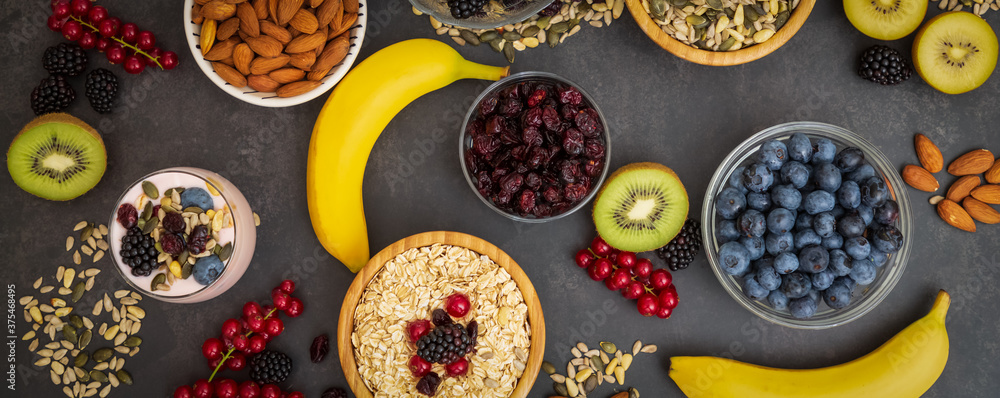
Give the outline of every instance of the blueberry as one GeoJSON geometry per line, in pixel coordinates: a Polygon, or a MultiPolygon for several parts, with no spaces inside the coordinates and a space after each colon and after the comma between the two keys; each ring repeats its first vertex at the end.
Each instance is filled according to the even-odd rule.
{"type": "Polygon", "coordinates": [[[799,264],[799,269],[804,272],[814,273],[821,272],[826,269],[829,264],[829,254],[827,250],[818,245],[810,245],[801,249],[798,254],[799,264]]]}
{"type": "Polygon", "coordinates": [[[739,216],[736,221],[737,228],[740,232],[742,236],[762,237],[766,231],[766,217],[758,210],[748,209],[739,216]]]}
{"type": "Polygon", "coordinates": [[[830,192],[835,192],[840,187],[842,180],[841,172],[837,167],[830,163],[823,163],[816,165],[813,174],[813,180],[818,188],[830,192]]]}
{"type": "Polygon", "coordinates": [[[742,243],[736,242],[727,242],[720,247],[719,254],[719,261],[724,271],[730,275],[741,275],[746,272],[750,262],[750,253],[742,243]]]}
{"type": "Polygon", "coordinates": [[[819,138],[813,146],[813,155],[811,161],[814,164],[834,162],[836,154],[836,146],[831,140],[824,138],[819,138]]]}
{"type": "Polygon", "coordinates": [[[819,213],[833,210],[836,204],[833,194],[824,190],[817,190],[806,195],[803,201],[804,209],[809,214],[814,215],[819,213]]]}
{"type": "Polygon", "coordinates": [[[813,153],[813,147],[808,137],[801,133],[795,133],[788,139],[786,144],[788,155],[791,160],[806,163],[810,161],[813,153]]]}
{"type": "Polygon", "coordinates": [[[209,256],[199,258],[192,267],[192,275],[197,282],[203,285],[208,285],[215,281],[223,272],[224,265],[217,255],[211,255],[209,256]]]}
{"type": "Polygon", "coordinates": [[[812,297],[803,297],[790,300],[788,307],[789,313],[794,317],[798,319],[809,319],[815,314],[818,304],[812,297]]]}
{"type": "Polygon", "coordinates": [[[756,274],[756,280],[762,287],[770,291],[778,288],[781,283],[781,277],[772,265],[765,265],[757,269],[756,274]]]}
{"type": "Polygon", "coordinates": [[[836,232],[836,227],[837,221],[835,216],[830,212],[823,212],[814,216],[813,221],[813,230],[822,238],[832,237],[836,232]]]}
{"type": "Polygon", "coordinates": [[[800,231],[812,228],[813,216],[808,214],[804,212],[802,212],[797,215],[795,226],[795,231],[800,231]]]}
{"type": "Polygon", "coordinates": [[[904,237],[898,229],[895,226],[887,225],[874,230],[874,233],[870,233],[869,236],[871,239],[872,246],[879,251],[890,254],[898,252],[902,246],[904,237]]]}
{"type": "Polygon", "coordinates": [[[888,198],[888,190],[884,180],[879,177],[870,177],[861,184],[859,184],[862,199],[862,203],[869,206],[874,209],[882,205],[888,198]]]}
{"type": "Polygon", "coordinates": [[[802,200],[802,194],[798,189],[791,185],[780,185],[775,187],[771,191],[771,198],[774,205],[790,210],[796,210],[800,207],[802,200]]]}
{"type": "Polygon", "coordinates": [[[796,249],[800,250],[806,246],[813,245],[822,245],[822,239],[814,230],[810,228],[796,232],[794,236],[794,241],[796,249]]]}
{"type": "Polygon", "coordinates": [[[877,175],[874,168],[868,164],[864,164],[854,171],[847,174],[847,179],[856,183],[859,184],[865,181],[867,178],[872,177],[877,175]]]}
{"type": "Polygon", "coordinates": [[[746,195],[747,205],[748,208],[763,212],[767,211],[771,206],[771,198],[769,193],[750,192],[746,195]]]}
{"type": "Polygon", "coordinates": [[[838,204],[846,209],[856,209],[861,203],[861,195],[859,185],[853,181],[844,181],[837,193],[838,204]]]}
{"type": "Polygon", "coordinates": [[[803,297],[807,295],[812,286],[811,279],[806,274],[799,272],[794,272],[783,276],[781,287],[781,291],[789,298],[793,299],[803,297]]]}
{"type": "Polygon", "coordinates": [[[850,304],[852,292],[852,288],[846,280],[851,278],[839,277],[823,292],[823,298],[828,307],[835,309],[842,309],[846,307],[850,304]]]}
{"type": "Polygon", "coordinates": [[[790,274],[798,269],[799,265],[797,256],[790,252],[785,252],[775,256],[773,267],[780,274],[785,275],[790,274]]]}
{"type": "Polygon", "coordinates": [[[845,215],[838,220],[837,226],[837,230],[843,237],[848,238],[860,236],[864,233],[866,226],[864,220],[858,211],[853,211],[845,215]]]}
{"type": "Polygon", "coordinates": [[[780,234],[792,231],[795,224],[795,217],[790,210],[783,208],[776,208],[767,214],[766,222],[768,230],[773,233],[780,234]]]}
{"type": "Polygon", "coordinates": [[[899,210],[898,203],[894,200],[886,200],[883,204],[874,210],[874,220],[884,225],[894,224],[899,216],[899,210]]]}
{"type": "Polygon", "coordinates": [[[214,201],[208,192],[201,188],[187,188],[180,194],[181,200],[181,207],[186,208],[194,206],[198,207],[205,211],[212,209],[214,209],[214,201]]]}
{"type": "Polygon", "coordinates": [[[743,293],[749,298],[755,300],[761,300],[766,298],[769,294],[769,290],[763,287],[758,283],[753,274],[748,274],[743,277],[742,283],[743,293]]]}
{"type": "Polygon", "coordinates": [[[769,293],[767,298],[768,302],[773,309],[781,311],[787,309],[787,307],[789,300],[786,295],[779,290],[774,290],[769,293]]]}
{"type": "Polygon", "coordinates": [[[830,287],[836,276],[832,270],[828,269],[811,275],[811,279],[812,283],[814,289],[820,291],[824,290],[830,287]]]}
{"type": "Polygon", "coordinates": [[[846,173],[852,172],[863,165],[865,162],[865,155],[858,147],[847,147],[839,152],[833,161],[834,165],[846,173]]]}
{"type": "Polygon", "coordinates": [[[862,203],[862,205],[858,206],[857,211],[861,216],[866,226],[871,224],[874,217],[874,213],[873,208],[866,204],[862,203]]]}
{"type": "Polygon", "coordinates": [[[742,177],[745,166],[738,166],[729,177],[728,182],[729,186],[735,188],[741,192],[745,194],[747,190],[742,183],[742,177]]]}
{"type": "Polygon", "coordinates": [[[765,192],[770,188],[774,181],[774,176],[771,170],[766,165],[759,163],[753,163],[744,170],[742,180],[744,187],[753,192],[765,192]]]}
{"type": "Polygon", "coordinates": [[[844,276],[850,274],[852,267],[852,263],[853,259],[842,250],[839,249],[829,250],[829,263],[828,270],[832,271],[837,276],[844,276]]]}
{"type": "Polygon", "coordinates": [[[783,165],[780,171],[781,181],[785,184],[789,184],[797,188],[802,188],[809,181],[810,171],[805,165],[797,161],[789,161],[783,165]]]}
{"type": "Polygon", "coordinates": [[[834,217],[838,219],[843,216],[846,212],[846,210],[842,207],[838,205],[835,205],[833,209],[830,212],[834,217]]]}
{"type": "Polygon", "coordinates": [[[868,258],[876,267],[880,267],[886,263],[888,259],[888,255],[880,250],[876,249],[877,248],[872,248],[869,254],[868,258]]]}
{"type": "Polygon", "coordinates": [[[769,233],[765,238],[765,246],[768,253],[775,256],[781,253],[791,251],[794,247],[794,239],[791,232],[777,234],[775,233],[769,233]]]}
{"type": "Polygon", "coordinates": [[[720,220],[717,226],[716,231],[716,237],[723,243],[737,240],[740,235],[735,225],[735,221],[731,220],[720,220]]]}
{"type": "Polygon", "coordinates": [[[870,253],[871,246],[868,240],[862,236],[853,237],[845,239],[844,250],[848,255],[857,260],[866,259],[870,253]]]}
{"type": "Polygon", "coordinates": [[[787,149],[784,143],[773,139],[770,139],[761,144],[757,157],[759,162],[767,166],[771,170],[775,171],[780,170],[784,162],[788,160],[787,153],[787,149]]]}
{"type": "Polygon", "coordinates": [[[765,253],[766,246],[765,245],[764,239],[760,237],[753,236],[751,237],[744,237],[740,238],[739,242],[745,246],[748,251],[750,260],[756,260],[761,258],[765,253]]]}
{"type": "Polygon", "coordinates": [[[866,259],[856,260],[852,263],[852,271],[849,277],[860,285],[868,285],[875,281],[877,269],[873,263],[866,259]]]}
{"type": "Polygon", "coordinates": [[[822,240],[821,246],[828,250],[839,249],[843,247],[844,239],[839,233],[835,233],[835,234],[822,240]]]}
{"type": "Polygon", "coordinates": [[[715,202],[716,212],[722,217],[730,220],[734,219],[746,209],[746,200],[744,194],[735,188],[730,187],[726,187],[718,195],[715,202]]]}

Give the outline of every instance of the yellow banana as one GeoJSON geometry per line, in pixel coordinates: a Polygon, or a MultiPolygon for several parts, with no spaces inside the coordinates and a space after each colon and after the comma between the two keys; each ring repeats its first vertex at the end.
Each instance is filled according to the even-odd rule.
{"type": "Polygon", "coordinates": [[[478,79],[497,80],[509,74],[509,68],[483,65],[465,60],[451,47],[437,40],[415,39],[395,44],[376,52],[348,73],[335,88],[321,111],[315,124],[308,153],[307,182],[308,209],[315,233],[326,250],[354,272],[359,271],[370,258],[362,198],[362,181],[368,157],[379,135],[395,115],[416,98],[461,79],[478,79]]]}
{"type": "Polygon", "coordinates": [[[689,398],[704,397],[777,398],[796,397],[823,398],[846,397],[874,397],[917,398],[928,390],[942,373],[948,358],[949,342],[945,325],[945,317],[951,300],[949,294],[941,289],[929,314],[907,327],[876,350],[851,362],[825,368],[802,370],[770,368],[718,357],[672,357],[669,375],[689,398]]]}

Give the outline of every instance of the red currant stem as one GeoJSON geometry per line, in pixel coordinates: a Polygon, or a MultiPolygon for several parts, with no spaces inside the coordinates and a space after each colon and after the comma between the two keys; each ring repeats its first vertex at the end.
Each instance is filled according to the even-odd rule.
{"type": "MultiPolygon", "coordinates": [[[[158,59],[154,57],[135,46],[127,43],[121,39],[116,36],[112,36],[111,38],[125,47],[131,49],[137,53],[142,55],[151,60],[162,70],[164,70],[163,66],[158,59]]],[[[100,34],[99,29],[85,22],[81,19],[71,15],[69,18],[74,20],[78,22],[82,25],[90,29],[95,33],[100,34]]]]}
{"type": "MultiPolygon", "coordinates": [[[[213,371],[208,380],[208,382],[211,382],[216,374],[225,364],[228,359],[232,354],[235,350],[235,347],[231,347],[222,358],[219,363],[213,371]]],[[[263,319],[266,320],[271,318],[273,314],[277,311],[277,308],[273,308],[263,319]]],[[[250,337],[253,333],[253,331],[250,331],[245,334],[246,337],[250,337]]]]}

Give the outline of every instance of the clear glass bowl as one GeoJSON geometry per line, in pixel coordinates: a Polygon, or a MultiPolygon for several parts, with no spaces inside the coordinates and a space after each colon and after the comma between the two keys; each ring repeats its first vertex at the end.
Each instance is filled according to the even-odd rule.
{"type": "Polygon", "coordinates": [[[459,143],[459,156],[462,172],[470,187],[478,198],[494,211],[512,220],[530,223],[541,223],[559,219],[567,216],[586,206],[593,198],[602,185],[609,171],[611,147],[609,127],[604,115],[594,101],[592,96],[578,85],[566,79],[554,74],[545,72],[522,72],[511,75],[492,84],[479,95],[473,103],[468,112],[461,128],[459,143]],[[475,184],[474,176],[469,173],[465,158],[465,152],[472,147],[472,137],[466,134],[468,123],[478,116],[478,106],[487,96],[510,86],[527,81],[538,81],[575,87],[582,94],[583,102],[592,108],[598,113],[600,121],[604,128],[602,136],[605,146],[605,152],[603,169],[599,177],[592,181],[591,187],[588,193],[580,203],[562,213],[542,218],[532,217],[525,217],[518,214],[509,213],[499,208],[489,199],[480,194],[475,184]]]}
{"type": "Polygon", "coordinates": [[[791,122],[770,127],[752,136],[736,147],[724,160],[712,177],[706,193],[702,213],[704,246],[711,268],[726,291],[745,308],[764,319],[777,324],[800,329],[824,329],[848,323],[866,314],[878,305],[896,285],[905,269],[911,246],[912,220],[910,205],[903,181],[890,161],[873,145],[861,137],[841,127],[815,122],[791,122]],[[849,146],[859,147],[864,153],[866,160],[885,180],[891,196],[899,205],[900,215],[895,225],[904,235],[904,244],[898,252],[890,256],[886,263],[879,270],[875,281],[867,286],[857,286],[849,306],[839,310],[833,310],[821,302],[815,315],[809,319],[796,319],[786,311],[775,310],[765,303],[751,299],[743,294],[741,285],[737,279],[721,270],[718,257],[719,243],[715,235],[717,216],[715,209],[716,196],[728,183],[729,177],[737,167],[749,163],[748,159],[759,149],[760,144],[770,139],[785,140],[795,133],[803,133],[814,141],[819,138],[829,138],[839,150],[849,146]]]}

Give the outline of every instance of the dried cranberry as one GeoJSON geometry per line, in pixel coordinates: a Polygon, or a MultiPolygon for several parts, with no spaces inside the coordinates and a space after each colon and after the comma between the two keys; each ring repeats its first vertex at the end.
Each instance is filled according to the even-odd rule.
{"type": "Polygon", "coordinates": [[[473,320],[468,323],[466,327],[467,333],[470,338],[470,342],[472,342],[468,345],[469,353],[473,349],[477,342],[478,338],[478,321],[473,320]]]}
{"type": "Polygon", "coordinates": [[[485,125],[485,134],[499,134],[503,132],[507,127],[506,119],[502,116],[498,115],[494,115],[488,119],[485,125]]]}
{"type": "Polygon", "coordinates": [[[472,151],[465,151],[464,156],[467,170],[472,174],[476,174],[480,171],[480,167],[479,162],[475,155],[472,151]]]}
{"type": "Polygon", "coordinates": [[[191,233],[188,238],[187,246],[189,251],[193,254],[200,254],[205,250],[205,246],[210,238],[210,235],[206,226],[204,225],[198,225],[193,228],[191,233]]]}
{"type": "Polygon", "coordinates": [[[578,202],[586,196],[587,192],[587,188],[579,184],[568,184],[564,189],[564,194],[567,200],[574,202],[578,202]]]}
{"type": "Polygon", "coordinates": [[[492,158],[494,154],[500,147],[500,142],[498,138],[494,136],[485,135],[481,135],[473,139],[473,149],[474,151],[488,160],[492,158]]]}
{"type": "Polygon", "coordinates": [[[507,128],[500,134],[501,143],[507,145],[512,145],[517,144],[521,142],[520,135],[517,131],[512,128],[507,128]]]}
{"type": "Polygon", "coordinates": [[[597,127],[600,121],[594,118],[587,111],[581,111],[576,114],[574,122],[581,132],[589,138],[593,138],[598,136],[597,127]]]}
{"type": "Polygon", "coordinates": [[[543,101],[548,97],[548,92],[543,89],[536,89],[530,95],[527,100],[528,107],[535,108],[543,101]]]}
{"type": "Polygon", "coordinates": [[[554,159],[560,155],[562,151],[561,146],[558,144],[554,144],[554,145],[548,148],[547,151],[547,162],[552,163],[554,159]]]}
{"type": "Polygon", "coordinates": [[[534,191],[525,189],[527,190],[522,191],[519,200],[519,207],[522,213],[529,214],[533,211],[536,204],[536,194],[534,191]]]}
{"type": "Polygon", "coordinates": [[[543,218],[552,215],[552,210],[550,206],[543,203],[536,205],[533,213],[536,217],[543,218]]]}
{"type": "Polygon", "coordinates": [[[520,174],[515,173],[504,176],[500,181],[501,191],[513,193],[520,189],[523,184],[523,176],[520,174]]]}
{"type": "Polygon", "coordinates": [[[329,351],[329,337],[325,334],[321,334],[314,339],[310,347],[310,360],[314,363],[318,363],[322,361],[325,357],[329,351]]]}
{"type": "Polygon", "coordinates": [[[137,225],[138,213],[135,207],[131,204],[125,203],[120,206],[117,211],[117,220],[125,229],[129,229],[137,225]]]}
{"type": "Polygon", "coordinates": [[[180,213],[173,212],[171,213],[167,213],[162,221],[163,228],[169,232],[178,233],[184,231],[186,227],[186,224],[183,217],[180,213]]]}
{"type": "Polygon", "coordinates": [[[491,174],[491,178],[495,181],[499,181],[501,177],[505,176],[505,175],[509,174],[510,170],[505,168],[496,168],[491,174]]]}
{"type": "Polygon", "coordinates": [[[569,104],[565,104],[560,107],[560,114],[564,120],[574,120],[575,117],[579,110],[577,106],[569,104]]]}
{"type": "Polygon", "coordinates": [[[514,163],[516,173],[523,174],[527,173],[530,169],[529,168],[525,163],[519,161],[514,163]]]}
{"type": "Polygon", "coordinates": [[[600,174],[603,170],[603,159],[590,159],[585,165],[585,173],[591,177],[595,177],[600,174]]]}
{"type": "Polygon", "coordinates": [[[479,104],[479,113],[481,117],[486,117],[492,114],[495,110],[499,101],[499,97],[497,93],[491,93],[484,98],[479,104]]]}
{"type": "Polygon", "coordinates": [[[541,108],[530,108],[523,114],[521,120],[522,126],[526,127],[528,126],[539,127],[543,125],[542,116],[543,112],[541,108]]]}
{"type": "Polygon", "coordinates": [[[492,200],[497,204],[502,206],[506,205],[510,202],[513,197],[514,193],[509,191],[500,191],[492,200]]]}
{"type": "Polygon", "coordinates": [[[582,101],[582,95],[576,88],[572,87],[565,87],[558,90],[559,101],[564,104],[579,105],[582,101]]]}
{"type": "Polygon", "coordinates": [[[547,129],[556,132],[561,132],[563,127],[562,122],[557,111],[552,107],[548,106],[543,108],[542,120],[547,129]]]}
{"type": "Polygon", "coordinates": [[[557,203],[562,201],[563,197],[559,189],[558,189],[550,185],[543,193],[543,198],[550,203],[557,203]]]}
{"type": "MultiPolygon", "coordinates": [[[[566,160],[561,162],[559,171],[561,180],[565,182],[570,184],[574,183],[581,174],[578,167],[578,162],[571,160],[566,160]]],[[[569,194],[565,196],[569,199],[569,194]]]]}
{"type": "Polygon", "coordinates": [[[537,174],[532,172],[525,175],[525,185],[531,189],[536,190],[540,188],[542,184],[542,178],[537,174]]]}
{"type": "Polygon", "coordinates": [[[439,308],[432,311],[432,316],[431,321],[437,326],[449,325],[453,323],[452,319],[445,310],[439,308]]]}
{"type": "Polygon", "coordinates": [[[485,130],[485,127],[482,121],[477,119],[469,123],[466,128],[466,134],[471,137],[475,137],[483,134],[485,130]]]}
{"type": "Polygon", "coordinates": [[[537,147],[542,145],[544,140],[541,133],[537,127],[530,126],[522,130],[522,141],[525,145],[537,147]]]}
{"type": "Polygon", "coordinates": [[[522,110],[522,102],[518,99],[506,99],[502,101],[500,109],[500,113],[508,117],[513,117],[522,110]]]}
{"type": "Polygon", "coordinates": [[[488,172],[484,170],[477,173],[476,175],[477,189],[483,190],[492,191],[493,181],[488,172]]]}
{"type": "Polygon", "coordinates": [[[605,154],[605,147],[603,143],[599,140],[595,139],[587,139],[585,145],[585,152],[587,157],[591,159],[603,159],[605,154]]]}
{"type": "Polygon", "coordinates": [[[441,382],[441,378],[437,373],[431,372],[426,375],[418,381],[416,388],[419,393],[430,396],[434,396],[441,382]]]}
{"type": "Polygon", "coordinates": [[[515,159],[519,161],[523,161],[523,160],[527,159],[529,152],[529,148],[524,145],[520,145],[511,149],[511,156],[515,159]]]}
{"type": "Polygon", "coordinates": [[[542,148],[536,147],[532,149],[530,155],[526,163],[527,166],[532,169],[536,169],[542,166],[543,162],[547,160],[547,151],[542,148]]]}
{"type": "Polygon", "coordinates": [[[584,152],[584,143],[583,134],[578,129],[570,128],[565,131],[562,143],[563,148],[566,153],[571,156],[575,156],[584,152]]]}
{"type": "Polygon", "coordinates": [[[167,253],[173,256],[178,256],[184,251],[185,247],[184,239],[179,235],[175,233],[164,234],[160,239],[160,243],[164,253],[167,253]]]}
{"type": "Polygon", "coordinates": [[[500,91],[500,95],[505,98],[509,98],[516,99],[520,96],[520,85],[515,84],[505,88],[500,91]]]}

